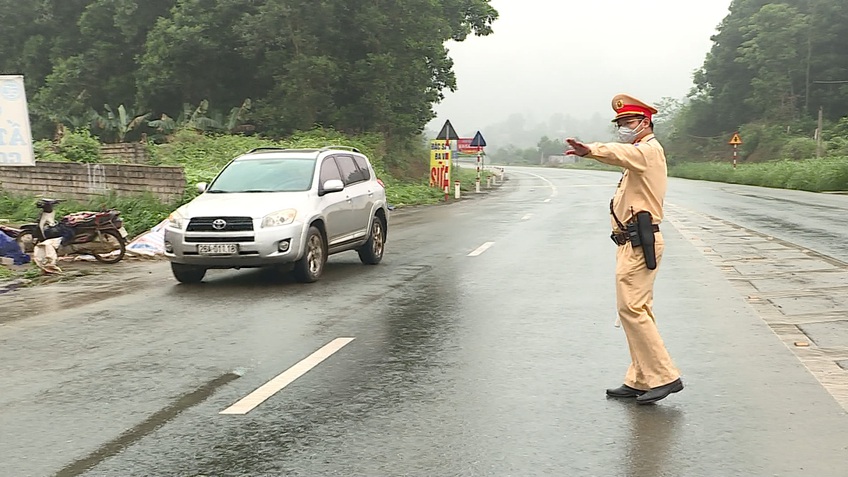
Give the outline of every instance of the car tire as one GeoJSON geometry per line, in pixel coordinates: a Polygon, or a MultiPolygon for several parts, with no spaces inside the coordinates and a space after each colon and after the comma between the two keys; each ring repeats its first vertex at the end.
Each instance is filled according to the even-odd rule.
{"type": "Polygon", "coordinates": [[[205,268],[196,266],[174,263],[172,261],[171,266],[172,272],[175,278],[181,283],[200,283],[204,278],[207,270],[205,268]]]}
{"type": "Polygon", "coordinates": [[[375,265],[380,263],[382,259],[385,246],[386,231],[386,227],[385,223],[381,217],[375,215],[372,221],[369,239],[357,250],[360,259],[363,264],[370,265],[375,265]]]}
{"type": "Polygon", "coordinates": [[[327,259],[327,247],[321,232],[316,226],[310,226],[306,238],[303,255],[299,260],[295,262],[293,273],[296,280],[302,283],[312,283],[318,280],[323,272],[327,259]]]}

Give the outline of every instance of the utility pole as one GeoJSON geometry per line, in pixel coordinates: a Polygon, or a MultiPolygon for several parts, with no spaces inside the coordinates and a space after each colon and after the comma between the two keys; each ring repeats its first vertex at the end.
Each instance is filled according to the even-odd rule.
{"type": "Polygon", "coordinates": [[[818,114],[818,122],[816,138],[816,157],[820,158],[822,154],[822,139],[823,117],[823,108],[824,107],[820,106],[818,114]]]}

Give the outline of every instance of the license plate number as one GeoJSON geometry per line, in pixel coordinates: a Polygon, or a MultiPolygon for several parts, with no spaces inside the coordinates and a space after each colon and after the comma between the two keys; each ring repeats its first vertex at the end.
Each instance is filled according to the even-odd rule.
{"type": "Polygon", "coordinates": [[[201,255],[232,255],[237,253],[238,251],[237,245],[233,244],[202,244],[198,246],[198,253],[201,255]]]}
{"type": "Polygon", "coordinates": [[[128,237],[128,233],[126,229],[124,227],[120,227],[119,231],[120,235],[124,238],[126,238],[128,237]]]}

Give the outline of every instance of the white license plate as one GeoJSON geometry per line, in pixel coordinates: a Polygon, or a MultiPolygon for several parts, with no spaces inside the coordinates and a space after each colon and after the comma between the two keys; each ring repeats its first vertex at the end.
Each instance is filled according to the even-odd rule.
{"type": "Polygon", "coordinates": [[[237,245],[233,244],[199,244],[198,247],[198,253],[201,255],[232,255],[238,253],[237,245]]]}
{"type": "Polygon", "coordinates": [[[119,231],[120,235],[124,238],[126,238],[128,237],[128,233],[125,227],[120,227],[119,231]]]}

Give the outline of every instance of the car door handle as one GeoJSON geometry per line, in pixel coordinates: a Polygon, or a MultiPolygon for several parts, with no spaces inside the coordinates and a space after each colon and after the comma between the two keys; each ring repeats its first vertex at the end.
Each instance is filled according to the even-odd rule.
{"type": "Polygon", "coordinates": [[[368,196],[371,197],[373,197],[373,192],[369,190],[368,192],[368,196]]]}
{"type": "Polygon", "coordinates": [[[349,203],[353,201],[352,200],[350,196],[346,196],[347,203],[348,201],[349,203]]]}

